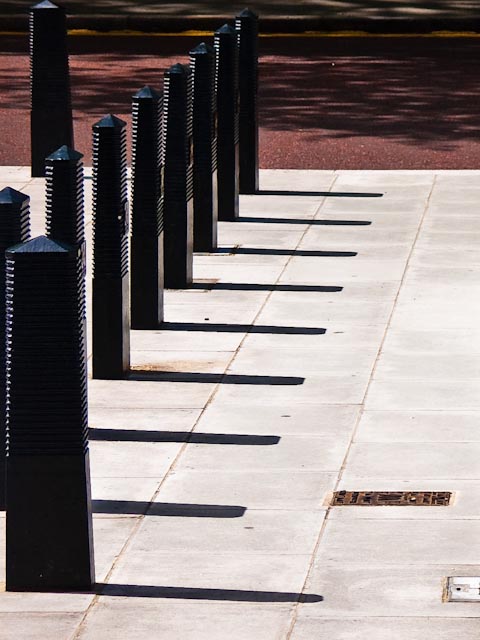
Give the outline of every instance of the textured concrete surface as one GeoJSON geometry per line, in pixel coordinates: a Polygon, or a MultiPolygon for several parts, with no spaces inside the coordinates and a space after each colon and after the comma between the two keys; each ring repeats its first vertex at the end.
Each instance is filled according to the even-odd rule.
{"type": "MultiPolygon", "coordinates": [[[[434,640],[455,636],[474,640],[480,631],[480,605],[443,602],[446,576],[480,575],[480,333],[477,325],[480,272],[477,211],[480,204],[477,171],[261,171],[262,194],[242,197],[240,221],[220,224],[218,252],[194,256],[194,288],[166,293],[166,324],[155,331],[132,332],[132,364],[145,380],[90,381],[89,390],[97,586],[93,594],[37,594],[0,592],[0,638],[59,640],[145,639],[196,640],[228,637],[237,640],[299,640],[326,637],[332,640],[434,640]],[[331,491],[338,490],[434,490],[455,492],[450,507],[329,507],[331,491]]],[[[44,185],[42,179],[31,180],[25,167],[0,168],[0,187],[9,185],[31,195],[34,234],[43,232],[44,185]]],[[[0,584],[4,579],[4,550],[0,554],[0,584]]],[[[87,216],[89,220],[91,181],[87,179],[87,216]]]]}

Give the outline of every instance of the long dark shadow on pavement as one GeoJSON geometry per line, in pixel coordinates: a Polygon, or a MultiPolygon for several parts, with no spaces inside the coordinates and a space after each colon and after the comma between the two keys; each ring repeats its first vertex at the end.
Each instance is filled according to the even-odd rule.
{"type": "Polygon", "coordinates": [[[175,331],[198,332],[238,333],[268,334],[279,335],[324,335],[328,329],[325,328],[261,325],[234,324],[214,323],[163,322],[159,328],[160,330],[175,331]]]}
{"type": "Polygon", "coordinates": [[[280,190],[262,190],[256,191],[256,195],[275,196],[297,196],[328,197],[339,197],[362,198],[376,198],[383,197],[384,193],[374,192],[371,193],[367,192],[336,192],[314,191],[302,191],[280,190]]]}
{"type": "Polygon", "coordinates": [[[296,602],[311,603],[323,601],[323,596],[315,594],[304,594],[293,592],[261,591],[224,589],[174,587],[146,585],[113,584],[97,583],[94,588],[97,595],[105,596],[177,599],[226,601],[239,602],[280,603],[296,602]]]}
{"type": "Polygon", "coordinates": [[[269,249],[261,248],[239,247],[232,247],[231,249],[225,248],[220,248],[215,251],[216,254],[239,255],[267,255],[290,256],[313,257],[354,257],[358,255],[358,253],[353,251],[330,251],[287,249],[269,249]]]}
{"type": "Polygon", "coordinates": [[[191,285],[190,289],[211,290],[246,291],[273,291],[296,292],[307,292],[324,293],[339,292],[343,290],[343,286],[317,285],[278,284],[233,283],[225,283],[221,282],[213,283],[208,283],[196,282],[191,285]]]}
{"type": "Polygon", "coordinates": [[[172,431],[160,431],[89,428],[89,440],[103,441],[148,442],[166,442],[203,444],[214,445],[257,446],[271,446],[276,445],[280,442],[281,436],[265,435],[206,433],[182,431],[178,432],[172,431]]]}
{"type": "Polygon", "coordinates": [[[287,386],[303,385],[305,378],[301,377],[258,375],[242,375],[214,373],[181,372],[161,371],[144,369],[132,369],[127,376],[128,380],[145,381],[172,382],[193,383],[210,383],[248,385],[287,386]]]}
{"type": "Polygon", "coordinates": [[[278,224],[283,224],[294,225],[298,224],[307,225],[332,226],[367,226],[372,224],[372,221],[362,220],[339,220],[330,219],[332,220],[322,219],[297,219],[265,217],[242,216],[236,219],[235,222],[259,223],[278,224]]]}
{"type": "Polygon", "coordinates": [[[243,506],[231,505],[199,504],[177,503],[155,503],[139,501],[107,500],[92,500],[92,508],[94,513],[139,515],[158,516],[181,517],[210,518],[238,518],[243,516],[247,508],[243,506]]]}

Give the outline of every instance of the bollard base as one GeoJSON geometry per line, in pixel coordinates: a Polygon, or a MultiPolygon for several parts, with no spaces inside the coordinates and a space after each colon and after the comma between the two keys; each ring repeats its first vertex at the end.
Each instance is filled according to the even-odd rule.
{"type": "Polygon", "coordinates": [[[121,278],[93,278],[93,306],[92,317],[93,333],[92,344],[93,348],[92,365],[92,377],[96,379],[121,379],[128,373],[130,366],[130,342],[129,277],[128,273],[121,278]]]}
{"type": "Polygon", "coordinates": [[[11,456],[7,458],[7,502],[8,506],[6,540],[6,591],[90,590],[95,581],[94,568],[90,486],[89,454],[87,454],[50,456],[46,455],[11,456]]]}
{"type": "Polygon", "coordinates": [[[137,330],[157,329],[163,321],[164,314],[163,293],[164,282],[163,265],[164,260],[163,251],[163,232],[158,236],[133,234],[131,240],[131,328],[137,330]]]}

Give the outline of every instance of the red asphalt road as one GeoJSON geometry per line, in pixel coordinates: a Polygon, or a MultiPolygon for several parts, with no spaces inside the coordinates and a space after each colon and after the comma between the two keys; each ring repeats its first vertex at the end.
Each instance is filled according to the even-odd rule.
{"type": "MultiPolygon", "coordinates": [[[[478,79],[480,64],[480,39],[460,38],[423,39],[419,38],[285,38],[261,39],[259,104],[260,122],[260,164],[262,168],[335,169],[478,169],[480,165],[480,86],[478,79]]],[[[70,62],[76,148],[85,155],[85,164],[91,164],[91,125],[108,112],[130,121],[131,95],[147,83],[158,89],[162,87],[164,70],[174,62],[188,62],[188,53],[201,39],[186,37],[83,37],[70,37],[70,62]]],[[[29,66],[27,37],[0,36],[0,165],[29,165],[29,66]]]]}

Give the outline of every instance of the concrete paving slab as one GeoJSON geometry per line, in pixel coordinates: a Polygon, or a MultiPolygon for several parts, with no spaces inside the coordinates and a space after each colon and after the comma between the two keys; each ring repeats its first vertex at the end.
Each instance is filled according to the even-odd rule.
{"type": "MultiPolygon", "coordinates": [[[[334,258],[323,261],[320,267],[315,259],[305,258],[292,258],[292,259],[280,278],[280,283],[307,283],[318,282],[319,273],[325,283],[335,282],[341,284],[351,281],[376,282],[378,279],[379,261],[370,261],[366,259],[353,262],[340,261],[334,258]]],[[[381,260],[382,278],[386,281],[401,281],[405,266],[403,260],[381,260]]]]}
{"type": "Polygon", "coordinates": [[[288,409],[291,405],[304,404],[316,404],[320,403],[331,404],[358,404],[363,402],[368,382],[368,372],[361,376],[352,375],[348,377],[325,375],[309,375],[302,383],[291,385],[266,385],[262,387],[258,385],[224,385],[218,389],[215,399],[219,402],[235,405],[244,403],[274,405],[288,409]]]}
{"type": "Polygon", "coordinates": [[[143,519],[142,523],[129,547],[130,552],[147,552],[153,549],[174,553],[187,549],[193,552],[206,553],[238,553],[240,548],[245,555],[304,555],[312,553],[319,531],[325,516],[325,508],[313,511],[253,510],[247,509],[241,517],[231,517],[231,509],[227,509],[225,517],[192,517],[187,520],[192,525],[187,527],[186,517],[175,517],[161,518],[149,516],[143,519]]]}
{"type": "Polygon", "coordinates": [[[210,640],[227,636],[233,640],[247,640],[247,638],[261,637],[265,640],[279,640],[285,637],[290,625],[293,605],[230,604],[213,602],[206,603],[188,602],[180,603],[162,599],[155,600],[147,598],[102,598],[82,628],[79,638],[83,640],[110,640],[113,636],[117,640],[130,640],[133,633],[138,640],[150,640],[154,637],[168,635],[169,640],[210,640]]]}
{"type": "Polygon", "coordinates": [[[302,436],[283,435],[275,446],[267,447],[250,446],[230,447],[222,451],[221,455],[207,445],[198,444],[190,444],[186,447],[181,460],[176,467],[177,470],[242,470],[246,472],[260,468],[266,470],[274,470],[281,469],[286,472],[299,467],[303,470],[320,470],[325,472],[338,471],[342,464],[349,439],[302,436]]]}
{"type": "Polygon", "coordinates": [[[306,376],[310,374],[326,373],[330,375],[339,375],[360,374],[366,369],[372,369],[377,355],[376,349],[365,349],[353,353],[347,348],[322,346],[308,350],[298,348],[294,349],[285,347],[276,350],[272,345],[268,348],[255,348],[244,344],[242,350],[238,353],[228,369],[229,373],[245,373],[249,371],[261,371],[265,374],[272,375],[301,375],[306,376]]]}
{"type": "Polygon", "coordinates": [[[19,637],[23,640],[38,640],[40,637],[45,640],[70,640],[81,622],[83,615],[82,613],[30,613],[27,615],[20,615],[17,613],[0,613],[0,626],[2,630],[2,640],[18,640],[19,637]]]}
{"type": "MultiPolygon", "coordinates": [[[[174,554],[153,549],[145,552],[132,551],[125,561],[120,561],[114,570],[110,580],[111,584],[152,585],[178,587],[182,589],[195,589],[199,591],[198,600],[207,603],[210,590],[221,589],[227,591],[253,592],[257,591],[293,593],[301,593],[310,564],[310,555],[255,555],[255,562],[251,562],[251,557],[242,553],[228,554],[179,551],[174,554]]],[[[181,600],[180,592],[177,598],[171,598],[177,602],[181,600]]]]}
{"type": "Polygon", "coordinates": [[[154,350],[136,350],[131,353],[131,366],[132,370],[148,371],[148,370],[164,372],[190,372],[223,373],[234,355],[234,351],[197,351],[190,353],[185,351],[161,350],[158,349],[154,350]]]}
{"type": "MultiPolygon", "coordinates": [[[[7,592],[3,591],[4,585],[2,586],[0,601],[0,614],[11,613],[21,614],[30,618],[33,614],[60,613],[82,613],[86,611],[93,601],[94,597],[94,593],[45,593],[23,592],[7,592]]],[[[2,625],[2,639],[5,630],[2,625]]],[[[18,638],[23,636],[16,635],[18,638]]]]}
{"type": "Polygon", "coordinates": [[[381,354],[377,366],[375,376],[381,378],[444,378],[451,379],[454,375],[457,379],[480,378],[480,363],[478,355],[465,353],[459,354],[446,352],[442,353],[418,353],[409,354],[396,352],[390,349],[381,354]]]}
{"type": "MultiPolygon", "coordinates": [[[[142,409],[151,408],[202,408],[208,400],[215,387],[215,383],[205,383],[193,382],[186,385],[180,382],[140,381],[129,380],[115,381],[92,380],[89,389],[89,397],[91,405],[96,408],[138,408],[142,409]]],[[[132,422],[134,422],[134,413],[132,413],[132,422]]]]}
{"type": "MultiPolygon", "coordinates": [[[[162,432],[175,431],[191,431],[202,409],[182,409],[154,408],[150,409],[136,408],[134,417],[123,408],[115,408],[109,407],[105,408],[89,406],[89,427],[95,429],[106,429],[112,431],[132,430],[141,432],[146,431],[162,432]]],[[[97,433],[90,437],[99,437],[103,434],[97,433]]]]}
{"type": "Polygon", "coordinates": [[[327,619],[320,620],[302,619],[297,620],[291,640],[310,640],[314,635],[319,633],[332,640],[383,640],[387,637],[395,638],[395,640],[447,640],[459,632],[464,640],[476,640],[478,633],[478,621],[473,618],[438,619],[432,618],[428,619],[388,617],[382,617],[380,622],[377,618],[369,619],[359,618],[353,620],[327,619]]]}
{"type": "MultiPolygon", "coordinates": [[[[342,319],[336,320],[333,305],[332,306],[332,316],[329,322],[317,323],[317,327],[300,327],[300,331],[296,332],[295,322],[302,323],[296,318],[292,318],[292,324],[287,331],[281,331],[282,327],[278,327],[279,333],[269,333],[253,329],[247,336],[244,343],[245,347],[264,348],[270,346],[274,348],[297,348],[301,349],[318,348],[323,344],[327,347],[337,346],[360,349],[364,348],[369,349],[378,347],[385,332],[385,325],[377,324],[356,324],[354,314],[352,313],[352,322],[344,324],[342,319]],[[318,324],[326,324],[326,327],[319,327],[318,324]]],[[[381,321],[377,315],[374,321],[381,321]]]]}
{"type": "Polygon", "coordinates": [[[411,409],[426,410],[434,408],[438,410],[467,410],[480,408],[480,379],[466,379],[459,381],[455,380],[419,378],[408,380],[404,378],[392,380],[377,380],[370,387],[365,405],[367,409],[411,409]]]}
{"type": "Polygon", "coordinates": [[[233,412],[228,403],[221,403],[216,400],[206,408],[199,421],[197,430],[204,432],[222,433],[282,435],[287,434],[307,434],[329,436],[337,434],[342,437],[354,429],[360,406],[343,404],[333,405],[313,404],[303,405],[299,404],[287,406],[281,405],[250,404],[236,405],[233,412]]]}
{"type": "Polygon", "coordinates": [[[364,411],[355,434],[355,442],[413,442],[423,443],[434,442],[480,442],[480,412],[440,411],[403,411],[364,411]]]}
{"type": "MultiPolygon", "coordinates": [[[[246,472],[241,469],[233,470],[188,470],[177,468],[169,476],[161,488],[158,500],[170,502],[186,502],[191,501],[202,504],[207,503],[214,492],[220,504],[246,504],[250,510],[255,509],[312,510],[323,507],[328,493],[333,490],[336,480],[337,474],[306,470],[294,471],[290,468],[287,473],[283,469],[279,471],[270,468],[259,471],[250,469],[246,472]]],[[[224,452],[218,451],[217,456],[222,457],[224,452]]]]}
{"type": "Polygon", "coordinates": [[[348,468],[345,473],[344,478],[367,476],[393,477],[400,478],[416,477],[435,478],[480,478],[480,443],[436,442],[423,446],[416,443],[358,443],[352,444],[349,454],[348,468]]]}
{"type": "Polygon", "coordinates": [[[91,446],[91,475],[106,478],[125,477],[140,478],[151,477],[161,479],[168,469],[182,447],[181,443],[124,442],[110,442],[92,441],[91,446]]]}
{"type": "Polygon", "coordinates": [[[244,337],[242,328],[232,324],[210,329],[204,320],[202,323],[181,322],[170,324],[171,328],[161,331],[131,331],[131,344],[132,354],[136,351],[154,350],[163,351],[164,349],[178,351],[194,352],[208,350],[208,352],[225,352],[236,351],[244,337]]]}
{"type": "Polygon", "coordinates": [[[122,551],[137,524],[137,518],[113,517],[94,517],[93,521],[95,572],[96,582],[101,582],[105,580],[114,563],[122,551]]]}
{"type": "Polygon", "coordinates": [[[316,556],[319,563],[361,564],[365,566],[415,565],[475,565],[479,558],[480,548],[479,536],[480,530],[480,520],[402,520],[400,527],[397,520],[378,520],[356,519],[354,520],[332,520],[327,522],[321,544],[316,556]]]}
{"type": "MultiPolygon", "coordinates": [[[[417,566],[391,565],[387,568],[374,565],[369,567],[360,564],[346,565],[324,565],[317,562],[311,572],[307,587],[309,591],[324,594],[323,602],[311,603],[301,608],[300,619],[317,618],[397,617],[402,618],[464,618],[473,617],[476,613],[466,604],[455,608],[450,604],[442,601],[445,580],[445,576],[458,575],[458,571],[466,570],[465,566],[434,566],[424,565],[417,566]]],[[[480,567],[477,565],[468,567],[467,571],[476,576],[480,567]]]]}

